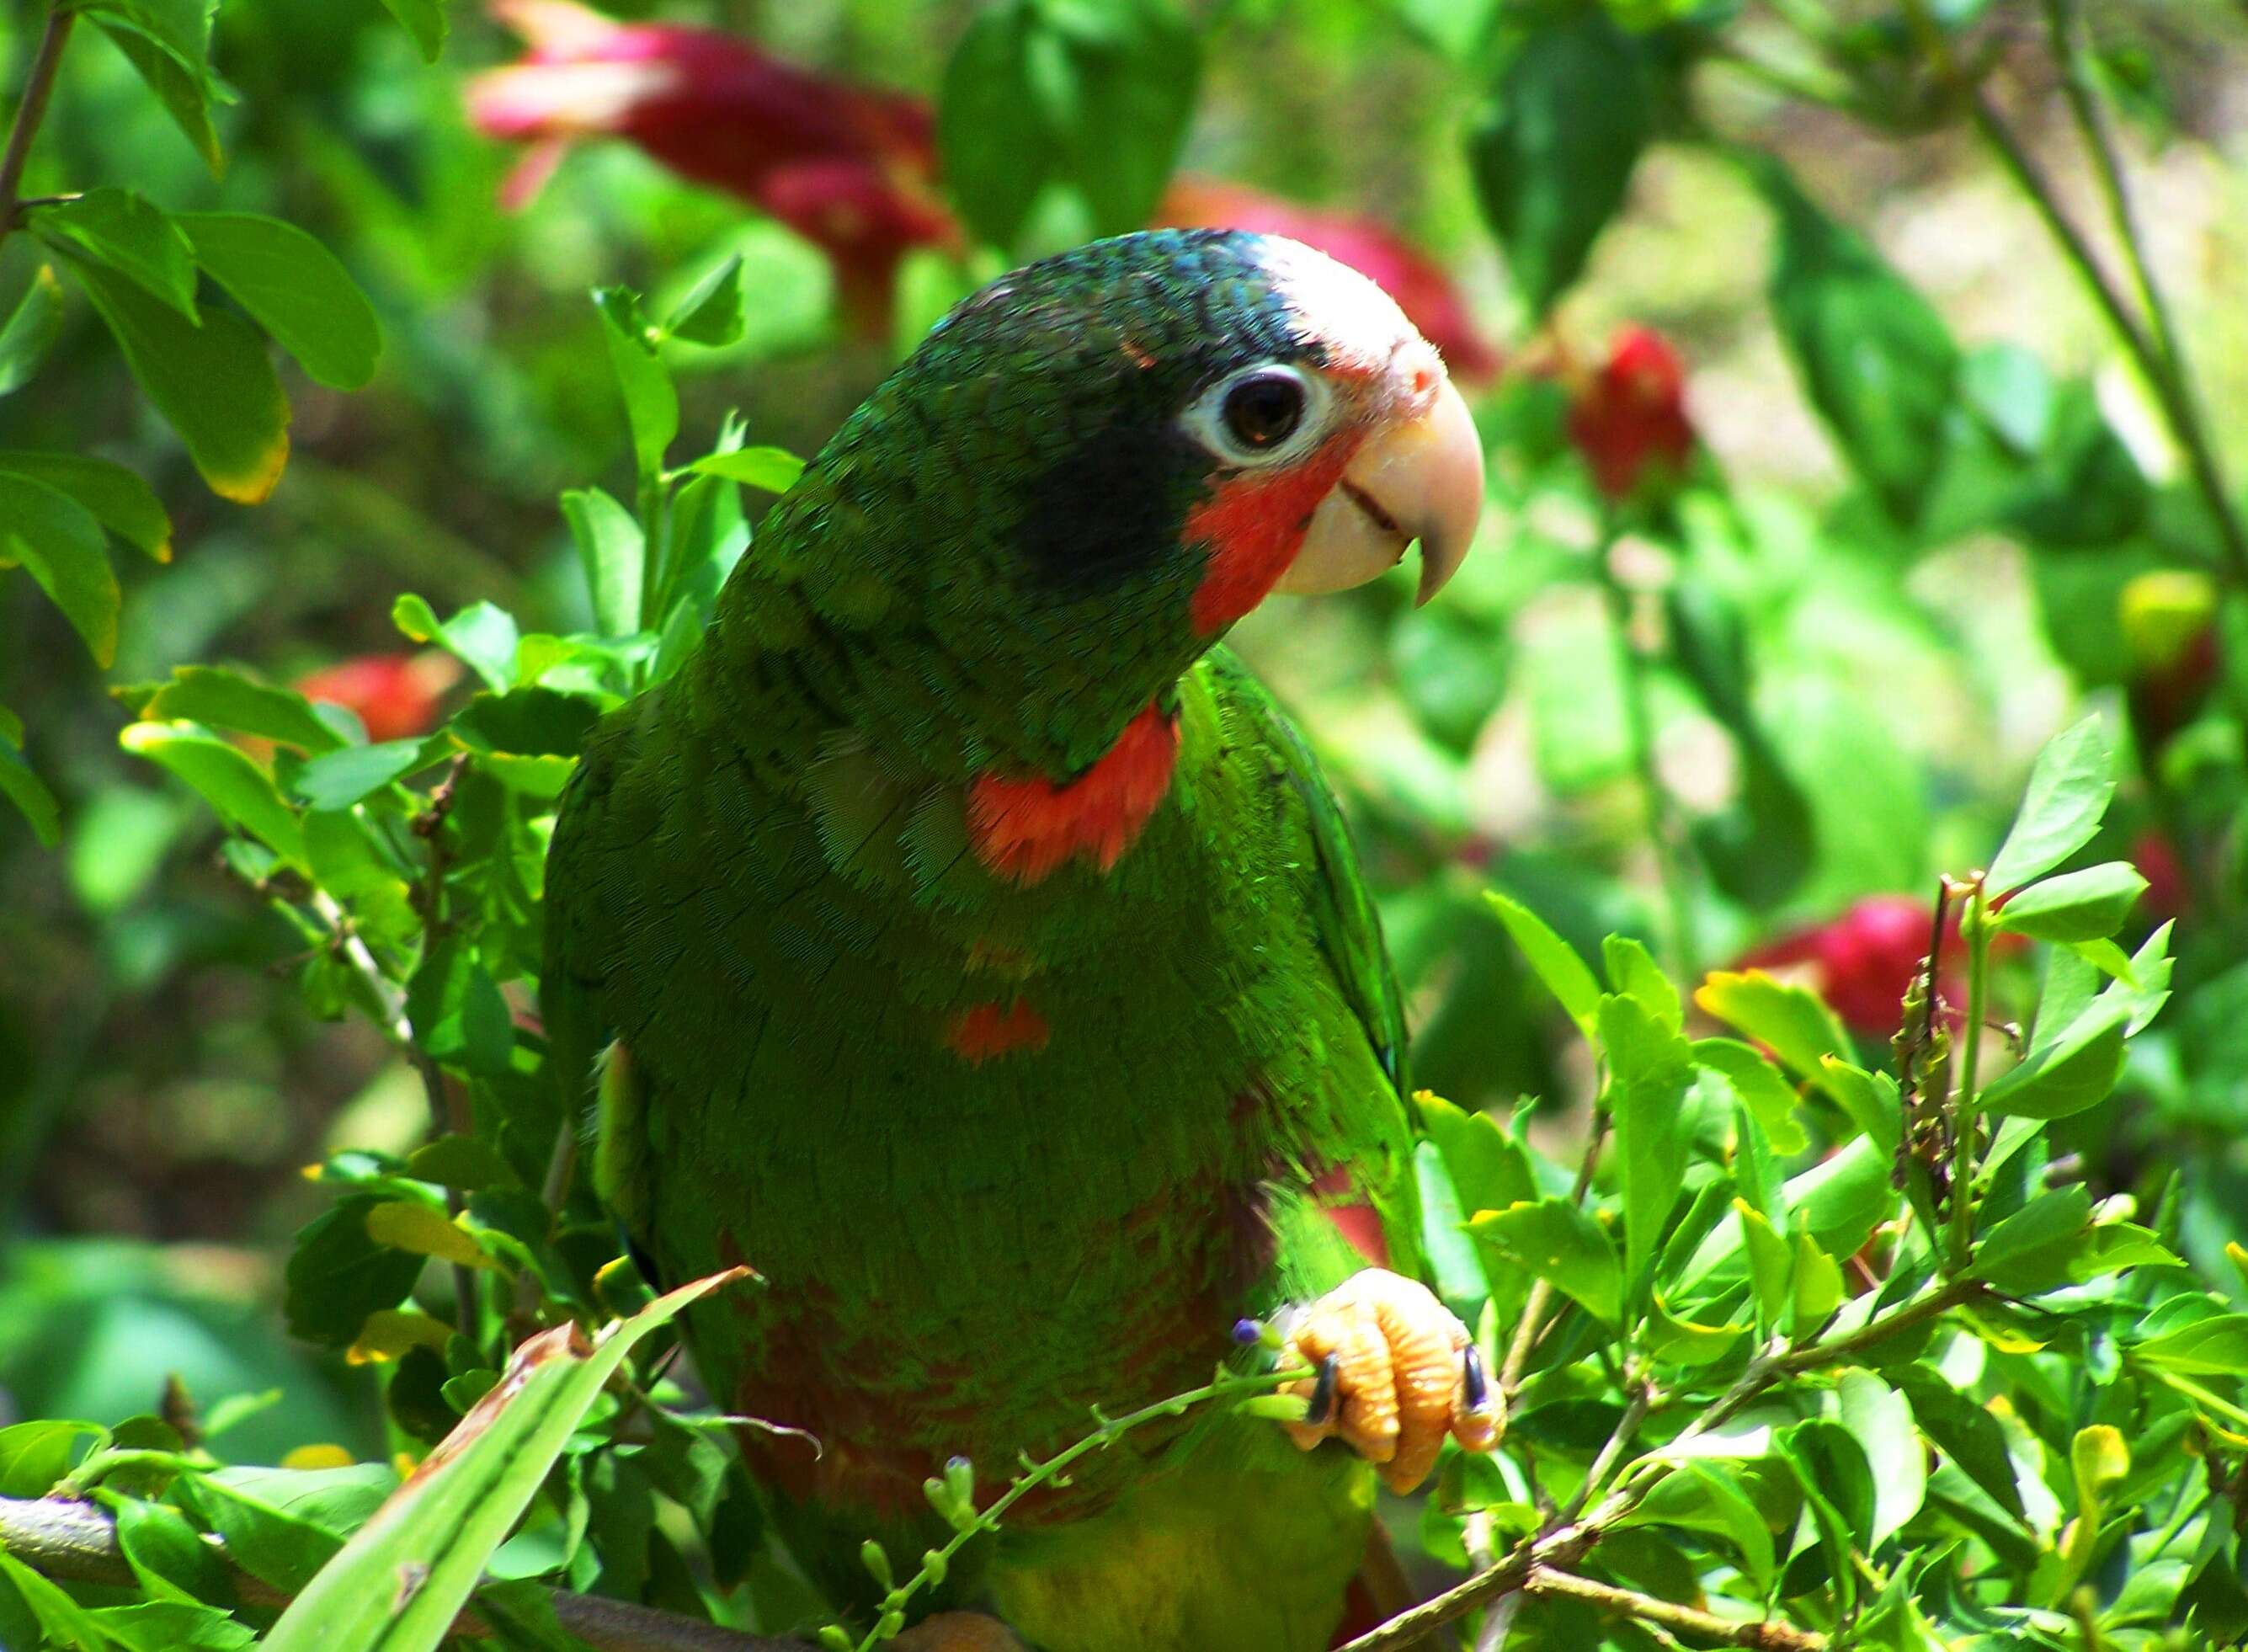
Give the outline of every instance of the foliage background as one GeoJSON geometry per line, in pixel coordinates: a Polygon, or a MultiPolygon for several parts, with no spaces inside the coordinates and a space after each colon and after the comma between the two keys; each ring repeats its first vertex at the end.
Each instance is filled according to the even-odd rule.
{"type": "MultiPolygon", "coordinates": [[[[2158,1199],[2209,1288],[2242,1293],[2224,1252],[2248,1193],[2248,956],[2238,828],[2248,654],[2230,600],[2184,716],[2149,709],[2155,670],[2124,589],[2150,570],[2231,582],[2224,546],[2146,385],[1898,12],[1883,5],[1683,8],[1648,47],[1653,138],[1580,279],[1541,316],[1533,266],[1500,255],[1466,155],[1526,37],[1566,29],[1569,7],[1248,0],[1190,8],[1204,63],[1182,165],[1388,220],[1452,269],[1508,367],[1478,399],[1495,469],[1491,525],[1455,593],[1414,615],[1401,586],[1251,618],[1239,646],[1304,716],[1356,814],[1416,1014],[1418,1078],[1465,1106],[1527,1111],[1530,1137],[1566,1160],[1584,1134],[1592,1070],[1480,900],[1485,886],[1518,896],[1589,953],[1607,929],[1643,934],[1688,977],[1901,891],[1922,900],[1997,842],[2037,747],[2090,706],[2124,732],[2130,776],[2101,848],[2154,878],[2126,941],[2175,916],[2180,1004],[2141,1040],[2116,1097],[2060,1128],[2093,1191],[2158,1199]],[[1976,369],[1902,435],[1850,423],[1910,401],[1878,352],[1836,348],[1822,410],[1788,350],[1772,159],[1922,291],[1976,369]],[[1678,482],[1607,499],[1568,436],[1616,326],[1658,327],[1687,364],[1686,406],[1702,449],[1678,482]],[[1806,10],[1825,17],[1854,90],[1792,47],[1806,10]],[[1870,120],[1799,95],[1801,83],[1880,100],[1870,120]],[[1700,28],[1693,69],[1674,86],[1663,54],[1700,28]],[[1768,757],[1779,779],[1762,797],[1740,784],[1768,757]]],[[[739,408],[753,442],[810,452],[895,358],[900,342],[851,326],[819,254],[784,228],[614,142],[582,145],[524,210],[496,205],[515,152],[470,129],[464,78],[514,55],[509,35],[463,4],[435,65],[371,2],[244,0],[219,10],[212,56],[238,99],[218,113],[230,165],[216,180],[106,41],[72,51],[25,183],[29,192],[125,182],[172,208],[268,212],[314,231],[373,298],[386,344],[374,382],[346,394],[282,367],[295,412],[290,465],[269,503],[244,508],[208,491],[81,302],[35,383],[0,401],[0,446],[99,451],[153,481],[175,529],[169,566],[127,557],[117,661],[103,673],[29,579],[0,577],[0,693],[64,808],[60,849],[0,819],[0,1415],[115,1418],[147,1409],[171,1373],[199,1397],[282,1388],[228,1443],[246,1462],[319,1442],[383,1453],[371,1374],[290,1340],[275,1311],[291,1237],[331,1203],[300,1169],[344,1146],[407,1153],[428,1128],[422,1079],[360,1019],[324,1019],[291,983],[305,943],[218,864],[209,814],[116,743],[126,716],[102,690],[216,660],[284,682],[345,657],[398,649],[392,598],[415,590],[441,614],[489,599],[543,633],[592,625],[557,493],[591,483],[634,497],[626,429],[587,288],[625,281],[660,312],[730,251],[744,260],[747,329],[737,343],[674,359],[694,441],[739,408]]],[[[2093,31],[2144,227],[2226,476],[2248,472],[2248,311],[2241,307],[2248,30],[2237,6],[2135,0],[2099,8],[2093,31]]],[[[717,1],[665,14],[750,35],[797,61],[933,95],[974,7],[717,1]]],[[[1936,6],[2072,215],[2097,225],[2101,203],[2032,4],[1936,6]]],[[[908,340],[963,278],[915,264],[895,331],[908,340]]],[[[0,244],[0,302],[12,304],[48,253],[23,233],[0,244]]],[[[1880,293],[1833,317],[1847,341],[1881,334],[1897,305],[1880,293]]],[[[39,8],[10,16],[0,85],[20,86],[39,8]]],[[[2001,958],[1995,1007],[2026,1018],[2036,975],[2001,958]]],[[[1613,8],[1633,28],[1662,21],[1653,5],[1613,8]]]]}

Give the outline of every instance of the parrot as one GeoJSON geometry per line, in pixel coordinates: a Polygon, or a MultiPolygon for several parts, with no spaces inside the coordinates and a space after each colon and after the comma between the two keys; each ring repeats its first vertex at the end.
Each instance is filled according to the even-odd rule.
{"type": "Polygon", "coordinates": [[[1422,1283],[1401,997],[1343,816],[1304,739],[1222,639],[1269,595],[1343,590],[1388,572],[1417,543],[1424,601],[1465,557],[1484,497],[1482,445],[1443,361],[1378,285],[1281,236],[1196,229],[1136,232],[1056,254],[995,279],[942,318],[767,510],[681,668],[598,723],[561,799],[548,854],[542,1004],[557,1080],[589,1123],[591,1182],[648,1266],[674,1282],[746,1263],[763,1278],[689,1308],[683,1339],[721,1408],[781,1426],[738,1432],[770,1527],[839,1612],[870,1621],[882,1602],[864,1546],[907,1561],[950,1538],[924,1485],[963,1457],[981,1508],[1019,1471],[1116,1416],[1203,1385],[1264,1324],[1293,1370],[1301,1421],[1210,1406],[1124,1436],[1019,1502],[915,1599],[900,1646],[924,1652],[1029,1646],[1052,1652],[1313,1652],[1329,1644],[1367,1554],[1377,1481],[1405,1491],[1427,1477],[1446,1438],[1489,1450],[1504,1409],[1469,1331],[1422,1283]]]}

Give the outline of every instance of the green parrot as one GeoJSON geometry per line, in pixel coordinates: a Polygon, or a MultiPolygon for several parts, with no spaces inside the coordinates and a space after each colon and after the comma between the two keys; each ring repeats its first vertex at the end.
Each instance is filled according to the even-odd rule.
{"type": "Polygon", "coordinates": [[[1245,1317],[1271,1318],[1317,1373],[1306,1423],[1197,1413],[1102,1451],[968,1549],[901,1644],[942,1652],[1026,1642],[1051,1652],[1315,1652],[1330,1642],[1367,1552],[1375,1480],[1418,1484],[1447,1436],[1487,1449],[1498,1410],[1466,1329],[1420,1284],[1402,1021],[1375,916],[1338,811],[1301,739],[1219,639],[1270,593],[1334,591],[1384,572],[1418,539],[1424,600],[1463,557],[1483,499],[1480,443],[1439,357],[1373,283],[1296,242],[1237,231],[1130,234],[1003,276],[959,305],[852,416],[764,519],[682,669],[600,724],[563,801],[549,856],[544,1004],[555,1066],[572,1105],[596,1107],[595,1182],[654,1268],[673,1281],[747,1262],[765,1281],[693,1309],[686,1338],[718,1403],[811,1436],[744,1433],[750,1470],[794,1558],[844,1611],[880,1599],[860,1557],[869,1538],[905,1565],[949,1536],[922,1487],[956,1453],[974,1463],[980,1505],[1018,1468],[1084,1435],[1093,1405],[1116,1415],[1206,1381],[1245,1317]]]}

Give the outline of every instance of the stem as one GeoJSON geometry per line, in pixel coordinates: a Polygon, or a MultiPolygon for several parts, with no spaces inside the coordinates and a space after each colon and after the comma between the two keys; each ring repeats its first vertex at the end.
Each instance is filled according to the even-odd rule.
{"type": "MultiPolygon", "coordinates": [[[[1555,1293],[1549,1281],[1541,1277],[1533,1281],[1498,1376],[1501,1395],[1511,1402],[1519,1388],[1524,1369],[1545,1327],[1545,1316],[1555,1293]]],[[[1573,1202],[1581,1206],[1592,1182],[1611,1117],[1602,1092],[1594,1099],[1591,1127],[1573,1189],[1573,1202]]]]}
{"type": "Polygon", "coordinates": [[[1732,1620],[1547,1566],[1538,1566],[1532,1571],[1523,1586],[1526,1593],[1566,1597],[1613,1614],[1661,1626],[1721,1646],[1772,1649],[1776,1652],[1816,1652],[1828,1645],[1825,1636],[1768,1620],[1732,1620]]]}
{"type": "Polygon", "coordinates": [[[1629,593],[1615,576],[1611,559],[1618,537],[1613,522],[1605,526],[1594,554],[1594,566],[1611,621],[1623,687],[1627,737],[1642,800],[1643,825],[1655,857],[1666,915],[1668,962],[1676,975],[1691,977],[1694,953],[1690,901],[1666,791],[1655,766],[1647,663],[1630,636],[1629,593]]]}
{"type": "MultiPolygon", "coordinates": [[[[429,846],[422,903],[423,957],[437,940],[444,923],[444,877],[448,861],[443,832],[458,783],[469,760],[465,753],[454,759],[442,781],[432,791],[426,811],[414,821],[414,829],[429,846]]],[[[447,1083],[440,1066],[415,1043],[409,1042],[408,1059],[422,1079],[429,1110],[431,1133],[474,1134],[465,1097],[447,1083]]],[[[456,1322],[461,1335],[479,1343],[481,1301],[475,1272],[464,1264],[454,1263],[451,1269],[456,1297],[456,1322]]],[[[448,1187],[445,1196],[449,1214],[457,1219],[465,1208],[460,1190],[448,1187]]]]}
{"type": "MultiPolygon", "coordinates": [[[[138,1581],[118,1542],[114,1521],[106,1511],[80,1501],[0,1499],[0,1547],[44,1575],[65,1581],[129,1588],[138,1581]]],[[[750,1635],[691,1618],[618,1601],[556,1590],[548,1596],[562,1628],[599,1652],[809,1652],[802,1642],[750,1635]]],[[[239,1597],[248,1605],[285,1606],[290,1596],[236,1566],[217,1539],[205,1539],[228,1566],[239,1597]]],[[[463,1632],[489,1633],[470,1607],[456,1624],[463,1632]]]]}
{"type": "Polygon", "coordinates": [[[1980,1051],[1987,1001],[1988,962],[1991,944],[1984,874],[1978,872],[1972,881],[1968,905],[1962,917],[1962,931],[1970,949],[1970,976],[1966,1024],[1953,1106],[1953,1154],[1950,1173],[1948,1251],[1952,1272],[1965,1269],[1971,1247],[1972,1182],[1978,1121],[1976,1107],[1980,1051]]]}
{"type": "Polygon", "coordinates": [[[1584,1481],[1559,1512],[1557,1524],[1566,1525],[1574,1520],[1604,1482],[1647,1415],[1651,1402],[1651,1386],[1641,1375],[1635,1379],[1628,1372],[1630,1391],[1623,1414],[1610,1436],[1588,1468],[1584,1481]]]}
{"type": "Polygon", "coordinates": [[[75,20],[75,12],[58,9],[49,11],[29,70],[24,92],[0,158],[0,241],[17,227],[20,204],[17,193],[31,144],[43,120],[51,96],[62,55],[75,20]]]}

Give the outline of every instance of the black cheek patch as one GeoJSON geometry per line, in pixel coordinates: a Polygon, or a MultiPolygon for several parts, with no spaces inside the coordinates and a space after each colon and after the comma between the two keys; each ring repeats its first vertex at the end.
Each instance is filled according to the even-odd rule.
{"type": "Polygon", "coordinates": [[[1182,525],[1211,461],[1167,418],[1158,415],[1114,423],[1093,430],[1033,478],[1026,492],[1026,508],[1014,536],[1034,583],[1073,597],[1098,596],[1181,559],[1182,525]]]}

